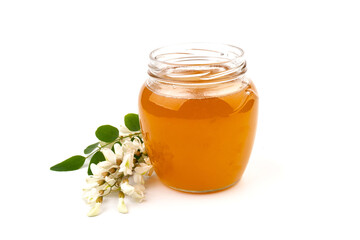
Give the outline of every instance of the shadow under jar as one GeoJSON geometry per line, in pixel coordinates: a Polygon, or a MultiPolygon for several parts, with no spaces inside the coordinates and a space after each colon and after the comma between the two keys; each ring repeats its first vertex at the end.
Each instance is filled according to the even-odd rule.
{"type": "Polygon", "coordinates": [[[187,192],[208,192],[220,190],[231,186],[240,180],[248,162],[254,141],[258,111],[258,97],[256,89],[251,80],[245,76],[246,66],[242,49],[230,45],[203,43],[190,43],[165,47],[154,50],[150,55],[149,77],[140,91],[139,102],[140,123],[147,151],[157,175],[164,184],[174,189],[187,192]]]}

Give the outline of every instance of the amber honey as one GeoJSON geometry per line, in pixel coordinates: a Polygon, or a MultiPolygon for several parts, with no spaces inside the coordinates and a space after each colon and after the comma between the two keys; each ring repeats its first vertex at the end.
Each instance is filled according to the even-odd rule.
{"type": "MultiPolygon", "coordinates": [[[[225,81],[223,77],[217,82],[203,85],[200,83],[208,83],[204,76],[217,80],[216,75],[222,69],[195,70],[191,67],[176,71],[176,75],[167,74],[169,69],[156,77],[167,80],[166,84],[154,81],[147,81],[141,89],[139,100],[140,121],[148,154],[153,164],[156,173],[163,183],[178,190],[194,192],[203,192],[219,190],[230,186],[240,179],[245,169],[249,159],[254,140],[257,120],[258,104],[257,92],[253,83],[241,74],[233,79],[228,75],[225,79],[232,79],[231,81],[225,81]],[[215,78],[210,77],[215,74],[215,78]]],[[[223,69],[228,70],[225,66],[223,69]]]]}

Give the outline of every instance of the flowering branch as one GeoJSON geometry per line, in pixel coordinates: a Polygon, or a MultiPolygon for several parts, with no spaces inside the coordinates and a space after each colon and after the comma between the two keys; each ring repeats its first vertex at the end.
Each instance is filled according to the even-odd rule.
{"type": "Polygon", "coordinates": [[[87,185],[83,190],[83,199],[92,207],[87,216],[95,216],[99,214],[103,198],[114,191],[118,191],[119,200],[118,205],[118,211],[122,213],[128,212],[124,199],[126,195],[140,202],[144,200],[145,196],[144,191],[145,176],[151,176],[153,169],[146,152],[140,129],[139,119],[137,114],[127,114],[125,117],[125,123],[126,127],[122,126],[118,129],[109,125],[100,126],[95,133],[100,142],[88,146],[84,151],[86,157],[78,155],[72,157],[50,168],[55,171],[70,171],[78,169],[83,165],[86,159],[90,159],[88,170],[87,185]]]}

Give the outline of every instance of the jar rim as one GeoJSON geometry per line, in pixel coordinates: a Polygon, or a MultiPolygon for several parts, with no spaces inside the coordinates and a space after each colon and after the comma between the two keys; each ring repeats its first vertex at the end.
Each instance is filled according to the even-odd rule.
{"type": "Polygon", "coordinates": [[[150,60],[161,64],[170,65],[177,65],[194,66],[205,65],[220,64],[224,64],[232,62],[236,62],[243,58],[244,54],[244,50],[240,48],[233,45],[220,43],[196,42],[190,42],[188,43],[181,43],[164,46],[156,49],[150,52],[149,56],[150,60]],[[192,62],[187,59],[183,60],[187,63],[183,63],[181,59],[176,59],[172,58],[166,59],[166,55],[180,55],[187,56],[192,55],[192,57],[204,57],[196,60],[199,62],[197,63],[192,62]],[[204,62],[200,62],[205,60],[204,56],[205,57],[215,57],[217,54],[217,62],[210,62],[212,61],[204,62]],[[201,52],[205,53],[205,55],[197,55],[201,52]]]}
{"type": "Polygon", "coordinates": [[[160,82],[168,84],[202,86],[232,81],[242,78],[247,70],[246,66],[246,62],[244,58],[244,51],[240,48],[232,45],[216,43],[206,43],[197,42],[191,43],[174,44],[156,49],[150,53],[150,61],[148,71],[149,78],[160,82]]]}

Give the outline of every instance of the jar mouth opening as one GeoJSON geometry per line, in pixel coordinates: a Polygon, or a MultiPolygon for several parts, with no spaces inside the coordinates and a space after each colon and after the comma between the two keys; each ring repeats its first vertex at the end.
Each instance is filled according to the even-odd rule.
{"type": "Polygon", "coordinates": [[[224,64],[238,61],[243,58],[244,52],[241,48],[231,45],[227,44],[213,43],[207,43],[195,42],[193,43],[186,43],[176,44],[158,48],[152,51],[149,56],[150,60],[158,63],[167,65],[186,66],[192,66],[215,65],[224,64]]]}
{"type": "Polygon", "coordinates": [[[187,85],[204,85],[232,81],[241,78],[246,71],[247,71],[245,58],[243,58],[244,52],[242,49],[231,45],[214,43],[184,43],[158,48],[150,53],[150,60],[148,73],[150,77],[157,81],[170,84],[187,85]]]}

